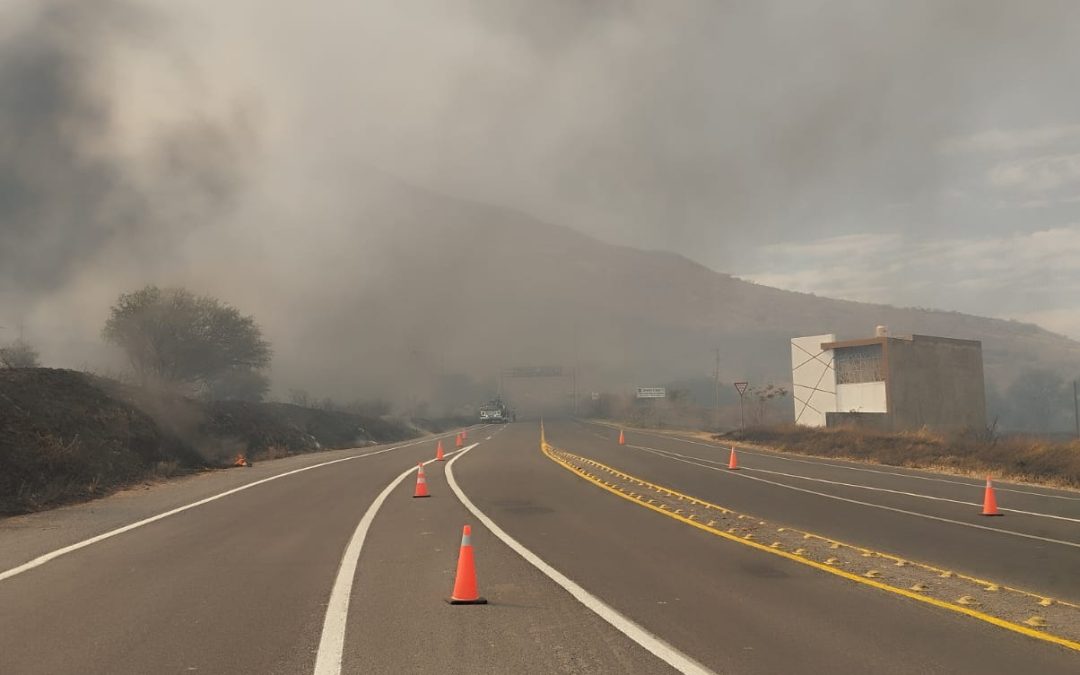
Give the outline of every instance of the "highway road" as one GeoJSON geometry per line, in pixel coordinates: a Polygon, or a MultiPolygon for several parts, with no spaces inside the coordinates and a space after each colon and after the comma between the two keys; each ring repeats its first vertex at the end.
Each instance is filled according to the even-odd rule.
{"type": "MultiPolygon", "coordinates": [[[[435,439],[283,459],[123,493],[92,503],[0,521],[0,673],[672,673],[920,672],[1071,673],[1080,670],[1080,652],[814,567],[711,532],[614,493],[541,452],[539,423],[532,421],[473,429],[465,450],[426,467],[431,499],[412,499],[416,463],[433,458],[435,439]],[[490,605],[449,606],[462,524],[472,524],[480,590],[490,605]]],[[[570,420],[545,423],[547,440],[557,448],[691,496],[777,523],[1064,599],[1080,600],[1080,505],[1076,493],[1002,484],[1001,506],[1027,512],[982,520],[971,511],[982,495],[978,481],[874,467],[794,458],[745,450],[739,473],[717,469],[728,458],[719,447],[633,431],[620,447],[611,428],[570,420]]]]}
{"type": "Polygon", "coordinates": [[[776,522],[950,568],[1080,603],[1080,492],[995,482],[996,499],[1006,518],[980,518],[985,482],[965,477],[738,448],[740,472],[728,472],[729,447],[647,431],[627,431],[627,447],[616,445],[617,431],[604,426],[579,422],[568,427],[574,431],[569,445],[590,450],[590,456],[601,461],[610,460],[632,474],[661,477],[673,488],[776,522]]]}

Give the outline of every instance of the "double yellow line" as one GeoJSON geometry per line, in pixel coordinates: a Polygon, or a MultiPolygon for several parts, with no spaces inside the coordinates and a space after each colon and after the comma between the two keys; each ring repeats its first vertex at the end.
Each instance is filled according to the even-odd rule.
{"type": "MultiPolygon", "coordinates": [[[[704,523],[638,499],[627,494],[558,456],[554,447],[548,443],[541,422],[540,437],[540,448],[544,455],[568,471],[602,489],[630,502],[727,540],[774,555],[868,586],[971,617],[1002,628],[1040,640],[1056,644],[1075,651],[1080,651],[1080,642],[1043,632],[966,607],[892,586],[774,548],[719,530],[704,523]]],[[[648,482],[589,459],[588,462],[603,470],[652,487],[657,487],[648,482]]],[[[664,492],[691,502],[705,505],[719,510],[730,511],[663,486],[664,492]]]]}

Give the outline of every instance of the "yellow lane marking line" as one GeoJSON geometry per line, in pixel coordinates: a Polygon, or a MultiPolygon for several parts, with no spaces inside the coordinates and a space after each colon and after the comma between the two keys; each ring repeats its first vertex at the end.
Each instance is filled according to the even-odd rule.
{"type": "MultiPolygon", "coordinates": [[[[1000,588],[994,582],[938,568],[929,564],[907,560],[894,555],[838,541],[817,534],[802,532],[804,539],[815,539],[829,543],[829,549],[849,548],[859,552],[864,557],[879,557],[891,561],[898,567],[912,565],[936,573],[943,578],[957,578],[986,587],[1000,588]]],[[[599,468],[623,479],[636,481],[655,490],[670,493],[669,488],[649,483],[589,458],[571,455],[583,462],[599,468]]],[[[1041,601],[1045,599],[1042,595],[1018,588],[1005,586],[1007,590],[1041,601]]],[[[750,519],[750,517],[716,505],[709,505],[713,508],[735,516],[739,519],[750,519]]],[[[1080,608],[1076,605],[1065,601],[1053,600],[1053,602],[1075,608],[1080,608]]],[[[764,480],[746,476],[741,476],[756,480],[764,480]]],[[[631,446],[626,446],[645,449],[640,446],[631,446]]],[[[810,492],[815,495],[822,493],[810,492]]],[[[802,488],[792,488],[798,490],[802,488]]]]}
{"type": "MultiPolygon", "coordinates": [[[[801,557],[792,553],[710,527],[706,523],[688,518],[669,510],[633,499],[616,488],[605,485],[600,481],[590,477],[582,470],[556,455],[555,448],[547,443],[542,427],[540,448],[543,454],[560,466],[596,486],[621,498],[725,539],[811,567],[849,580],[980,620],[999,627],[1040,640],[1056,644],[1080,652],[1080,643],[1019,624],[1004,620],[965,606],[947,602],[921,594],[917,591],[898,588],[838,568],[801,557]]],[[[628,475],[591,460],[579,458],[608,470],[617,475],[628,475]]],[[[638,478],[633,479],[643,484],[652,485],[638,478]]],[[[881,555],[887,559],[893,556],[881,555]]]]}
{"type": "Polygon", "coordinates": [[[526,561],[570,594],[573,598],[630,639],[684,675],[716,675],[713,671],[619,612],[553,567],[512,537],[471,501],[456,480],[454,469],[458,460],[466,454],[467,450],[457,455],[446,465],[445,476],[449,486],[462,505],[471,513],[496,537],[526,561]]]}
{"type": "MultiPolygon", "coordinates": [[[[830,549],[848,548],[860,553],[862,557],[877,557],[892,561],[896,567],[914,566],[934,573],[943,578],[956,578],[985,587],[984,590],[994,590],[1000,588],[1028,597],[1040,603],[1055,603],[1080,610],[1080,606],[1064,601],[1047,598],[1040,594],[1009,586],[1001,587],[990,581],[941,569],[926,563],[910,561],[891,554],[877,551],[791,528],[780,527],[778,531],[790,530],[802,534],[804,539],[828,542],[830,549]]],[[[658,485],[630,475],[595,460],[563,452],[583,462],[615,476],[625,481],[651,489],[657,492],[671,496],[681,494],[664,486],[658,485]]],[[[744,514],[740,514],[720,506],[682,495],[680,498],[685,498],[711,509],[735,516],[739,519],[746,520],[752,518],[744,514]]],[[[627,447],[648,450],[652,449],[629,444],[627,447]]],[[[596,475],[582,470],[586,476],[596,475]]],[[[736,532],[733,527],[727,532],[736,532]]],[[[763,480],[747,476],[753,480],[763,480]]],[[[765,525],[764,520],[758,525],[765,525]]],[[[650,503],[659,503],[651,500],[650,503]]]]}
{"type": "MultiPolygon", "coordinates": [[[[979,585],[998,587],[995,583],[975,577],[959,574],[924,563],[907,560],[894,555],[835,540],[814,533],[802,532],[804,539],[813,539],[828,542],[831,549],[849,548],[859,552],[863,557],[880,557],[891,561],[898,567],[913,565],[938,574],[944,578],[959,578],[979,585]]],[[[659,492],[670,494],[675,492],[668,488],[650,483],[588,458],[575,456],[584,463],[592,465],[624,480],[634,482],[659,492]]],[[[750,519],[749,515],[739,514],[729,509],[713,504],[707,504],[710,508],[735,516],[739,519],[750,519]]],[[[1013,587],[1004,587],[1009,590],[1041,601],[1045,596],[1013,587]]],[[[1062,601],[1055,602],[1075,607],[1070,603],[1062,601]]],[[[594,474],[585,472],[589,477],[594,474]]],[[[797,531],[791,528],[780,528],[797,531]]]]}

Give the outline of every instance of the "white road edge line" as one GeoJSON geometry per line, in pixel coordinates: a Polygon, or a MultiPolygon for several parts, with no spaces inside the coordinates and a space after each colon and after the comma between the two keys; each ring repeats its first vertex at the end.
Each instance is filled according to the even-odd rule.
{"type": "Polygon", "coordinates": [[[453,473],[453,464],[471,448],[466,448],[446,465],[445,476],[450,487],[464,507],[474,515],[488,530],[519,555],[562,588],[583,605],[633,641],[681,673],[689,675],[715,675],[712,671],[683,653],[659,637],[651,633],[592,594],[548,564],[499,527],[494,521],[476,507],[465,494],[457,482],[453,473]]]}
{"type": "Polygon", "coordinates": [[[0,573],[0,582],[43,565],[60,557],[116,536],[183,512],[263,484],[282,478],[314,469],[339,463],[373,456],[399,449],[412,446],[449,435],[444,434],[439,436],[427,437],[406,444],[398,445],[376,451],[333,460],[289,471],[252,482],[197,501],[129,524],[44,554],[27,562],[0,573]]]}
{"type": "MultiPolygon", "coordinates": [[[[806,459],[787,456],[779,452],[763,452],[751,450],[743,446],[739,453],[743,454],[790,462],[868,473],[892,476],[978,488],[982,487],[983,482],[970,482],[899,472],[852,466],[831,461],[827,458],[815,459],[806,459]]],[[[1003,482],[994,486],[998,492],[1009,492],[1047,498],[1071,501],[1080,501],[1080,497],[1069,496],[1024,490],[1006,486],[1013,483],[1003,482]]],[[[727,450],[725,446],[719,444],[707,443],[685,438],[675,435],[660,435],[641,430],[634,430],[635,433],[665,440],[670,440],[714,449],[727,450]]],[[[594,422],[589,422],[585,424],[610,428],[594,422]]],[[[1061,488],[1047,487],[1048,490],[1065,490],[1061,488]]],[[[608,439],[607,435],[597,435],[601,438],[608,439]]]]}
{"type": "Polygon", "coordinates": [[[827,493],[815,491],[761,478],[684,459],[647,447],[628,444],[624,447],[636,448],[671,460],[685,463],[720,472],[724,474],[761,482],[788,489],[864,506],[875,508],[961,526],[1029,539],[1047,542],[1076,548],[1080,548],[1080,543],[1073,542],[965,522],[868,502],[861,501],[827,493]]]}
{"type": "MultiPolygon", "coordinates": [[[[383,503],[393,490],[407,477],[417,471],[417,467],[411,467],[392,480],[373,501],[359,522],[343,554],[327,607],[317,653],[314,675],[337,675],[341,674],[345,638],[351,594],[359,559],[368,530],[383,503]]],[[[460,450],[456,450],[446,455],[457,455],[479,445],[475,443],[460,450]]],[[[423,461],[424,465],[432,463],[435,459],[423,461]]]]}
{"type": "MultiPolygon", "coordinates": [[[[743,466],[742,470],[751,472],[762,473],[790,478],[839,486],[893,494],[975,507],[982,507],[982,502],[972,502],[880,487],[858,484],[800,475],[765,469],[743,466]]],[[[704,462],[719,467],[726,468],[727,462],[707,459],[644,446],[631,446],[654,451],[676,457],[704,462]]],[[[1002,507],[1001,511],[1038,517],[1080,523],[1080,519],[1071,517],[1002,507]]],[[[970,486],[981,491],[984,485],[970,486]]]]}

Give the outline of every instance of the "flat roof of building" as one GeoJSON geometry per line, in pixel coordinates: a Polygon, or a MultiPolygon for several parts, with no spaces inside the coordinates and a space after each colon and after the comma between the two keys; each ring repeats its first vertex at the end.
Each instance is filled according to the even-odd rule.
{"type": "Polygon", "coordinates": [[[822,343],[820,346],[822,350],[831,350],[872,345],[877,344],[883,344],[889,340],[915,341],[919,342],[928,341],[953,343],[959,345],[975,347],[981,347],[981,341],[934,336],[912,334],[907,336],[893,336],[877,337],[822,343]]]}

